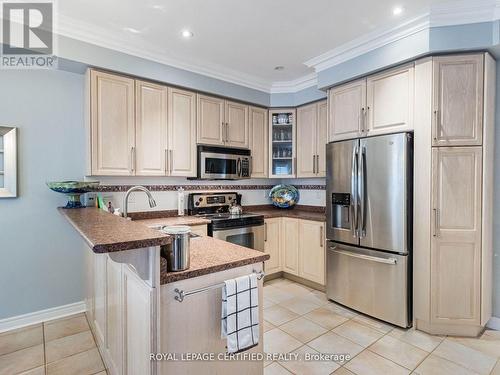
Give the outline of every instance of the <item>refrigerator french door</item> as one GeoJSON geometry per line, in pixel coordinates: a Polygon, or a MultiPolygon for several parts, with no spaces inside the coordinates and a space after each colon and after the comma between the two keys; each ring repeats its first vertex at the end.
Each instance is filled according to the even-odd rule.
{"type": "Polygon", "coordinates": [[[402,327],[411,326],[411,257],[412,229],[412,182],[413,178],[412,137],[410,132],[329,143],[326,150],[327,158],[327,295],[330,299],[366,314],[402,327]]]}

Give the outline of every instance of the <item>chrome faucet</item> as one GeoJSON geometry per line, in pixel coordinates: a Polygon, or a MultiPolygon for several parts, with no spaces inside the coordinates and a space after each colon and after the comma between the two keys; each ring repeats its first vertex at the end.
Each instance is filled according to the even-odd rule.
{"type": "Polygon", "coordinates": [[[126,218],[128,217],[128,199],[130,194],[135,191],[142,191],[147,194],[150,208],[154,208],[157,204],[149,190],[142,186],[135,186],[131,188],[126,192],[126,193],[123,200],[123,217],[126,218]]]}

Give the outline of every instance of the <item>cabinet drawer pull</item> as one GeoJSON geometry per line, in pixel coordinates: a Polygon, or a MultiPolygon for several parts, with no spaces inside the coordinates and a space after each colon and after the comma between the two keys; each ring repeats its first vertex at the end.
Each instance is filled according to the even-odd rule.
{"type": "Polygon", "coordinates": [[[320,229],[320,247],[323,247],[323,226],[321,226],[320,229]]]}

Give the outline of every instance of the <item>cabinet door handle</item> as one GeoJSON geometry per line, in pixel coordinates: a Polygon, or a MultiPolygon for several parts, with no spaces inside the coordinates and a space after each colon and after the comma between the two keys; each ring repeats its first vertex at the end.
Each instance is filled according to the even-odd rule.
{"type": "Polygon", "coordinates": [[[358,126],[363,134],[364,131],[365,124],[365,109],[363,106],[361,109],[361,113],[358,120],[358,126]]]}
{"type": "Polygon", "coordinates": [[[169,168],[171,174],[173,170],[173,150],[169,150],[170,155],[169,156],[169,163],[170,167],[169,168]]]}
{"type": "Polygon", "coordinates": [[[437,135],[439,124],[439,111],[440,110],[436,109],[434,111],[435,123],[435,127],[434,125],[432,132],[433,130],[433,137],[434,141],[437,141],[437,135]]]}
{"type": "Polygon", "coordinates": [[[369,126],[367,126],[367,125],[369,121],[369,114],[370,108],[368,105],[365,113],[366,121],[364,123],[365,130],[368,134],[369,130],[369,126]]]}
{"type": "Polygon", "coordinates": [[[264,241],[267,242],[267,223],[264,223],[264,241]]]}
{"type": "Polygon", "coordinates": [[[321,226],[320,229],[320,247],[323,247],[323,226],[321,226]]]}
{"type": "Polygon", "coordinates": [[[319,155],[316,155],[316,174],[319,174],[319,155]]]}
{"type": "Polygon", "coordinates": [[[169,160],[168,155],[169,157],[168,153],[168,149],[163,150],[165,151],[164,155],[165,159],[165,174],[168,174],[169,160]]]}
{"type": "Polygon", "coordinates": [[[131,171],[134,172],[135,170],[135,148],[133,145],[131,148],[131,171]]]}
{"type": "Polygon", "coordinates": [[[229,142],[229,123],[226,123],[226,142],[229,142]]]}
{"type": "Polygon", "coordinates": [[[313,174],[316,174],[316,157],[317,156],[313,155],[313,174]]]}
{"type": "Polygon", "coordinates": [[[221,133],[222,142],[225,143],[226,136],[225,135],[226,129],[225,124],[223,121],[221,124],[221,131],[222,135],[221,133]]]}
{"type": "Polygon", "coordinates": [[[434,215],[434,230],[433,237],[439,237],[439,209],[435,208],[433,209],[434,215]]]}

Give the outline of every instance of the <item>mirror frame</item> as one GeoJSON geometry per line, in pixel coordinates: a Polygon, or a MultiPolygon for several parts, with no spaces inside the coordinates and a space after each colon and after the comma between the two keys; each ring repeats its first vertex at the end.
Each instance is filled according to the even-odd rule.
{"type": "Polygon", "coordinates": [[[0,126],[0,134],[3,138],[3,168],[4,186],[0,188],[0,198],[17,198],[17,127],[12,127],[0,126]]]}

